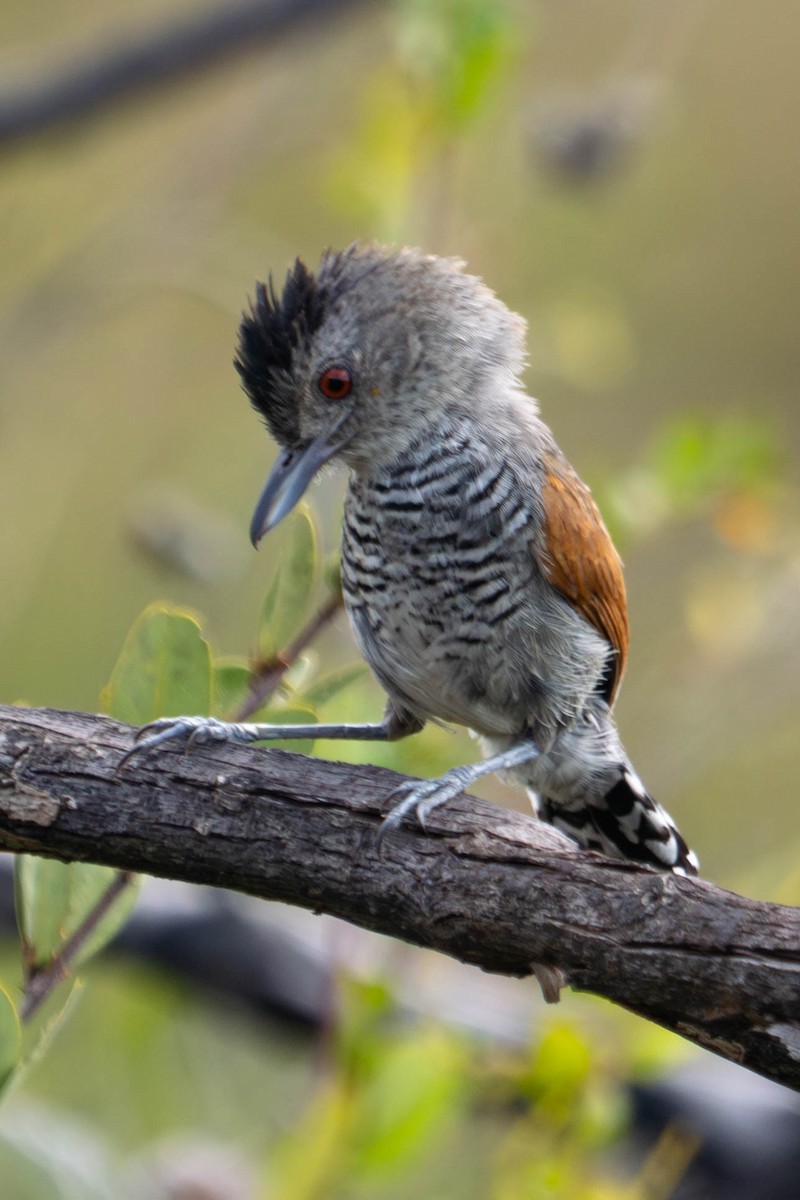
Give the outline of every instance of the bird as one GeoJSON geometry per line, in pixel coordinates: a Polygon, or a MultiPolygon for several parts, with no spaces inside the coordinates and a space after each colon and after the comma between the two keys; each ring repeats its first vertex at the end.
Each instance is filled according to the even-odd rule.
{"type": "Polygon", "coordinates": [[[649,794],[624,750],[612,713],[628,657],[629,627],[622,563],[590,491],[563,454],[524,386],[526,324],[460,261],[410,248],[359,241],[342,250],[327,250],[314,272],[298,257],[278,291],[270,274],[242,318],[235,364],[245,393],[280,449],[255,510],[250,531],[254,547],[291,510],[327,463],[343,464],[348,473],[341,552],[342,593],[356,643],[388,699],[380,723],[298,726],[232,723],[201,717],[162,718],[141,729],[136,749],[152,749],[169,739],[254,741],[307,736],[393,740],[419,732],[428,721],[466,727],[481,739],[484,760],[454,767],[438,780],[407,780],[398,790],[380,836],[414,816],[423,828],[431,812],[486,774],[499,772],[528,791],[536,815],[569,836],[581,848],[679,875],[696,875],[699,862],[666,810],[649,794]]]}

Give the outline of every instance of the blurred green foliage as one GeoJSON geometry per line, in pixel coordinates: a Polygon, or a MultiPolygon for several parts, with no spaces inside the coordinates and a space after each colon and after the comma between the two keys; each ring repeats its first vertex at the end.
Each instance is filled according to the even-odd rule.
{"type": "Polygon", "coordinates": [[[376,985],[359,985],[343,980],[335,1043],[325,1076],[311,1105],[276,1154],[272,1183],[277,1195],[288,1200],[309,1200],[333,1194],[364,1195],[399,1195],[409,1183],[399,1181],[421,1163],[429,1162],[456,1125],[464,1121],[469,1087],[470,1055],[460,1039],[443,1027],[428,1025],[405,1031],[393,1027],[394,1006],[386,989],[376,985]]]}
{"type": "MultiPolygon", "coordinates": [[[[393,238],[460,255],[530,321],[530,386],[570,457],[591,481],[626,555],[635,648],[619,711],[627,745],[650,784],[691,835],[711,876],[787,902],[799,896],[793,818],[799,761],[800,509],[793,463],[800,448],[796,298],[800,159],[786,151],[786,133],[800,118],[796,73],[797,7],[783,2],[765,12],[740,0],[701,22],[683,6],[574,5],[492,0],[400,0],[390,8],[366,5],[357,19],[88,123],[6,153],[0,171],[4,266],[0,287],[0,495],[9,518],[0,530],[5,585],[0,617],[3,699],[87,707],[123,643],[102,699],[107,712],[134,723],[185,710],[231,717],[246,704],[258,675],[337,585],[338,486],[323,483],[319,533],[301,512],[250,560],[243,530],[271,449],[242,401],[229,365],[238,313],[252,277],[358,236],[393,238]],[[629,153],[601,173],[562,170],[624,126],[629,153]]],[[[623,1078],[673,1063],[680,1043],[587,1000],[565,998],[562,1017],[509,1050],[398,1013],[392,986],[343,977],[314,1055],[302,1044],[139,968],[92,964],[86,991],[64,988],[22,1034],[15,999],[28,971],[49,967],[93,911],[111,877],[98,869],[26,861],[17,882],[26,967],[8,957],[0,996],[0,1081],[17,1084],[0,1117],[2,1200],[122,1200],[160,1195],[155,1158],[197,1155],[170,1140],[180,1133],[240,1155],[251,1174],[249,1197],[488,1196],[495,1200],[668,1200],[692,1150],[667,1143],[661,1184],[616,1179],[609,1160],[626,1119],[623,1078]]],[[[252,715],[265,720],[374,719],[383,700],[334,622],[282,675],[279,690],[252,715]]],[[[39,74],[53,38],[73,43],[131,20],[126,6],[10,2],[0,9],[0,52],[12,83],[21,61],[39,74]]],[[[465,737],[434,728],[405,745],[318,744],[314,750],[431,776],[477,753],[465,737]]],[[[81,946],[81,960],[109,935],[135,892],[132,887],[81,946]]],[[[136,22],[164,17],[165,0],[146,0],[136,22]]],[[[522,801],[490,782],[486,792],[508,804],[522,801]]]]}
{"type": "Polygon", "coordinates": [[[635,464],[612,480],[602,480],[596,490],[616,541],[625,544],[631,536],[652,536],[667,524],[691,520],[712,520],[735,500],[743,518],[746,510],[764,512],[763,505],[772,506],[785,482],[786,472],[775,434],[763,420],[732,414],[719,417],[684,415],[666,421],[649,447],[644,447],[635,464]]]}
{"type": "Polygon", "coordinates": [[[350,138],[339,141],[332,156],[329,177],[330,198],[344,213],[365,223],[375,237],[405,240],[415,220],[426,237],[443,231],[454,152],[485,118],[508,82],[510,65],[513,61],[516,25],[510,6],[502,0],[395,0],[394,54],[370,71],[362,85],[361,115],[350,138]],[[431,186],[437,199],[430,203],[431,186]]]}
{"type": "Polygon", "coordinates": [[[16,1006],[12,997],[4,988],[0,986],[0,1096],[5,1089],[17,1066],[21,1052],[21,1026],[16,1006]]]}
{"type": "MultiPolygon", "coordinates": [[[[605,1054],[570,1020],[550,1024],[534,1039],[528,1055],[498,1057],[466,1036],[427,1021],[401,1022],[391,987],[343,976],[323,1069],[309,1100],[298,1108],[293,1130],[274,1139],[262,1168],[263,1186],[251,1194],[298,1200],[321,1200],[332,1195],[401,1197],[420,1186],[445,1148],[460,1155],[461,1167],[441,1177],[441,1195],[470,1194],[468,1181],[481,1164],[468,1147],[468,1131],[488,1120],[491,1162],[481,1167],[483,1195],[562,1198],[611,1196],[602,1157],[624,1129],[626,1112],[620,1079],[635,1064],[605,1054]]],[[[326,673],[304,655],[303,627],[324,596],[317,526],[305,507],[292,517],[287,552],[276,562],[259,621],[258,652],[252,661],[216,658],[194,615],[162,603],[152,604],[135,620],[100,698],[105,710],[138,726],[163,715],[211,712],[230,717],[252,711],[265,720],[315,722],[318,707],[334,702],[339,710],[363,678],[363,666],[347,665],[326,673]],[[277,670],[269,696],[258,696],[259,679],[277,670]]],[[[22,1068],[44,1052],[74,993],[68,978],[111,938],[130,910],[136,890],[127,885],[108,912],[101,906],[118,873],[102,868],[21,857],[17,865],[17,903],[21,936],[24,992],[86,930],[79,947],[53,979],[46,1023],[40,1022],[25,1051],[15,1004],[8,993],[0,990],[0,1068],[3,1082],[20,1081],[22,1068]]],[[[0,1123],[0,1163],[14,1180],[15,1200],[36,1200],[53,1184],[56,1195],[107,1196],[120,1186],[113,1145],[94,1131],[96,1147],[74,1181],[60,1157],[34,1153],[12,1123],[7,1133],[0,1123]]],[[[310,753],[313,742],[288,743],[310,753]]],[[[70,1138],[68,1122],[59,1136],[70,1138]]]]}
{"type": "Polygon", "coordinates": [[[314,1057],[301,1037],[278,1036],[261,1018],[215,1004],[142,969],[111,962],[97,968],[54,1046],[0,1118],[0,1166],[5,1181],[16,1181],[6,1200],[36,1200],[78,1185],[77,1198],[111,1195],[122,1200],[162,1195],[144,1184],[165,1152],[192,1157],[201,1141],[221,1155],[237,1155],[251,1176],[250,1200],[356,1200],[377,1195],[395,1200],[414,1195],[569,1200],[650,1200],[659,1192],[641,1191],[636,1178],[621,1180],[609,1154],[626,1122],[623,1076],[641,1070],[638,1034],[620,1017],[588,1028],[576,1013],[545,1024],[526,1051],[499,1047],[432,1022],[401,1017],[388,987],[341,977],[335,1025],[314,1057]],[[67,1162],[59,1148],[71,1143],[77,1151],[67,1162]],[[35,1131],[48,1136],[36,1147],[35,1131]]]}

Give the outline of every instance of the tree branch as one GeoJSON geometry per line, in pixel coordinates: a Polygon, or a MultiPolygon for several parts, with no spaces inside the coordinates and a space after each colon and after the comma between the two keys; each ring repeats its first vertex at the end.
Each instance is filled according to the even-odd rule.
{"type": "Polygon", "coordinates": [[[215,6],[200,8],[167,27],[144,35],[133,35],[105,47],[88,47],[81,56],[44,70],[38,69],[28,84],[0,92],[0,144],[46,131],[57,124],[86,118],[121,100],[192,75],[236,54],[250,54],[264,42],[271,43],[304,25],[340,15],[353,6],[358,0],[223,0],[215,6]]]}
{"type": "Polygon", "coordinates": [[[488,971],[523,976],[538,962],[561,968],[572,988],[597,993],[734,1061],[800,1090],[800,910],[749,900],[700,880],[681,879],[579,851],[557,831],[530,818],[465,795],[431,815],[427,835],[412,826],[389,837],[381,859],[375,848],[382,807],[400,777],[385,769],[326,762],[276,750],[227,746],[205,746],[188,755],[173,747],[134,759],[115,774],[121,752],[131,744],[131,729],[99,716],[0,706],[0,848],[116,867],[229,888],[326,912],[481,966],[488,971]]]}

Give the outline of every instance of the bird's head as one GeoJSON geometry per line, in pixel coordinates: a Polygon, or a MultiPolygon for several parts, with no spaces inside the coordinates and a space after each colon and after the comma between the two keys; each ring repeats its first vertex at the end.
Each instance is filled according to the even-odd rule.
{"type": "Polygon", "coordinates": [[[288,273],[280,296],[271,282],[258,285],[254,303],[242,320],[236,366],[247,394],[282,449],[254,514],[251,535],[254,545],[295,505],[318,470],[330,460],[339,458],[355,471],[370,471],[385,464],[439,427],[443,412],[468,414],[481,408],[487,397],[497,397],[516,389],[523,362],[524,321],[509,311],[479,279],[464,272],[460,261],[424,255],[418,251],[358,243],[341,252],[326,252],[315,275],[298,259],[288,273]]]}

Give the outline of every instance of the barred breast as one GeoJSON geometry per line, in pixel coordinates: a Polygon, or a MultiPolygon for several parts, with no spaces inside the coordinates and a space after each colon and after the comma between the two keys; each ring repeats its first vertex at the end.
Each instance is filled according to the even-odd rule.
{"type": "Polygon", "coordinates": [[[352,476],[346,500],[343,535],[342,576],[346,604],[361,651],[387,692],[418,715],[456,721],[488,734],[516,733],[527,725],[531,697],[538,689],[522,633],[533,625],[539,587],[530,548],[532,514],[512,469],[502,456],[475,441],[468,428],[440,434],[400,456],[387,471],[352,476]]]}

